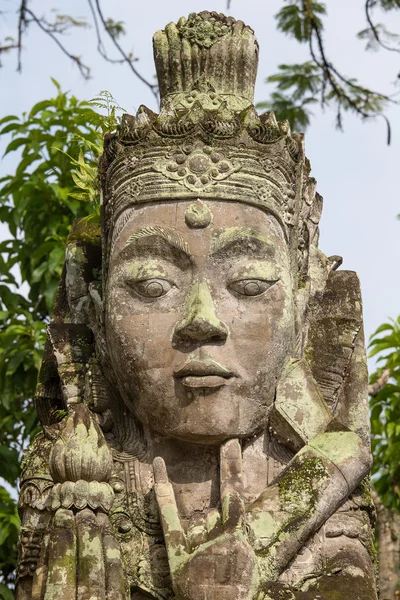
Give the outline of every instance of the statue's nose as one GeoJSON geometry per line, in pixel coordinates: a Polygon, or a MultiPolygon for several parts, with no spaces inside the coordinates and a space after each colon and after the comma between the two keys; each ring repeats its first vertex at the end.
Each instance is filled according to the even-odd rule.
{"type": "Polygon", "coordinates": [[[228,327],[221,321],[217,317],[210,291],[206,283],[195,283],[193,286],[187,299],[187,307],[185,316],[176,326],[174,332],[174,338],[179,340],[203,342],[208,341],[225,341],[229,335],[228,327]]]}

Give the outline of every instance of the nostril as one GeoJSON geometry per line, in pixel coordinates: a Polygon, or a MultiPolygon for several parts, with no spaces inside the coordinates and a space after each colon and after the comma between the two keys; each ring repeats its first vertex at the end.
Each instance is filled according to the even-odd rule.
{"type": "Polygon", "coordinates": [[[228,334],[226,326],[221,323],[215,325],[205,320],[196,319],[190,322],[185,321],[178,325],[175,330],[175,338],[185,341],[190,341],[220,343],[226,339],[228,334]]]}
{"type": "Polygon", "coordinates": [[[217,343],[225,340],[226,338],[226,336],[224,335],[214,335],[210,337],[208,341],[212,343],[217,343]]]}

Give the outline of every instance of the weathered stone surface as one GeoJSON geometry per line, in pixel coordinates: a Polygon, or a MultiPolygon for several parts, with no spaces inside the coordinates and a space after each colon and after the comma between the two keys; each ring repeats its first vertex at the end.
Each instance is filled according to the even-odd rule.
{"type": "Polygon", "coordinates": [[[370,468],[366,365],[359,284],[354,273],[336,270],[342,259],[325,257],[318,248],[318,224],[322,206],[304,151],[302,134],[291,134],[288,122],[277,122],[272,112],[258,116],[252,104],[259,49],[252,30],[239,21],[207,11],[168,25],[154,36],[154,51],[161,93],[161,111],[159,116],[141,106],[136,116],[124,115],[118,135],[107,136],[100,171],[103,192],[101,222],[76,222],[68,239],[65,268],[49,333],[36,401],[44,429],[24,458],[20,502],[22,522],[17,600],[91,599],[224,600],[347,600],[376,600],[372,525],[373,511],[366,477],[370,468]]]}

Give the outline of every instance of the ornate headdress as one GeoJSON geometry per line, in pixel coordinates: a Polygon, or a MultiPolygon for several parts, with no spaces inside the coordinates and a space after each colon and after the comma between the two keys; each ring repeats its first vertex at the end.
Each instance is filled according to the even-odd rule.
{"type": "Polygon", "coordinates": [[[119,231],[125,220],[119,218],[127,209],[146,202],[198,198],[238,201],[253,205],[272,213],[281,223],[292,251],[307,246],[316,238],[322,201],[315,191],[315,181],[309,177],[310,166],[304,155],[303,134],[291,133],[288,121],[277,122],[272,111],[258,116],[253,103],[258,62],[258,46],[253,30],[242,22],[215,12],[205,11],[166,25],[165,31],[157,31],[153,39],[155,61],[161,96],[161,114],[156,114],[141,105],[135,116],[124,114],[118,135],[107,138],[102,168],[104,196],[103,215],[103,230],[109,247],[111,230],[119,231]]]}

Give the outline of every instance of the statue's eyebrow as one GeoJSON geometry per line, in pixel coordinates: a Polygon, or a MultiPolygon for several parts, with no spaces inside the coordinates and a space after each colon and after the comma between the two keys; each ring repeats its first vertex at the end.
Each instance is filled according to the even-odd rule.
{"type": "Polygon", "coordinates": [[[127,258],[133,253],[142,254],[156,254],[166,258],[170,258],[171,252],[178,253],[186,259],[190,259],[190,251],[189,246],[180,233],[173,229],[157,226],[150,226],[141,229],[130,235],[125,244],[125,246],[120,253],[120,258],[127,258]]]}
{"type": "Polygon", "coordinates": [[[265,256],[272,257],[275,255],[275,249],[273,243],[261,233],[255,229],[243,227],[230,227],[232,228],[218,229],[213,232],[213,238],[211,248],[211,255],[216,256],[222,256],[236,254],[252,254],[265,257],[265,256]]]}

